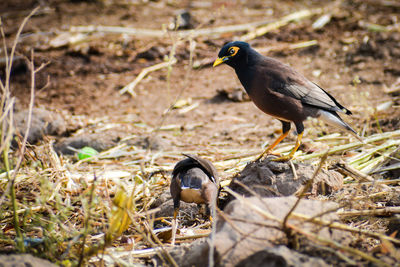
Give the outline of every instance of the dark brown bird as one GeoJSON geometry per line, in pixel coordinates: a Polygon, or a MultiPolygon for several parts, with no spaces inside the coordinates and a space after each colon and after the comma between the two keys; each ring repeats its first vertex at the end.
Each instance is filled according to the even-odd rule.
{"type": "Polygon", "coordinates": [[[214,67],[223,63],[233,67],[241,83],[249,96],[256,106],[264,112],[280,120],[282,124],[282,135],[264,151],[258,158],[259,159],[266,155],[287,136],[291,127],[291,121],[296,126],[297,134],[297,138],[295,146],[288,156],[281,157],[275,160],[283,161],[292,159],[295,153],[300,145],[304,129],[303,121],[308,117],[320,118],[327,123],[336,127],[349,131],[361,141],[361,139],[353,129],[341,119],[337,112],[341,112],[349,115],[353,113],[344,107],[333,97],[319,86],[309,80],[292,68],[272,58],[263,56],[250,47],[248,43],[238,41],[228,43],[222,47],[213,65],[214,67]]]}
{"type": "Polygon", "coordinates": [[[176,164],[172,173],[172,178],[170,186],[170,190],[174,204],[174,209],[173,232],[172,243],[174,243],[176,228],[176,218],[178,214],[181,200],[188,203],[206,204],[208,213],[217,200],[219,189],[219,180],[217,172],[215,168],[211,162],[205,159],[192,155],[184,154],[187,158],[180,161],[176,164]]]}

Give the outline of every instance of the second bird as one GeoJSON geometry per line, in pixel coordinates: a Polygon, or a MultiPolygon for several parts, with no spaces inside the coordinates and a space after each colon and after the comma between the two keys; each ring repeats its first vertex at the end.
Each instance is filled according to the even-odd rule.
{"type": "Polygon", "coordinates": [[[217,172],[215,168],[211,162],[203,158],[193,155],[183,154],[186,158],[178,162],[175,166],[172,173],[172,178],[170,186],[170,190],[174,205],[174,217],[172,225],[172,243],[174,245],[177,226],[177,217],[179,210],[181,200],[188,203],[207,204],[207,213],[211,213],[213,215],[212,211],[215,207],[219,191],[219,180],[217,172]]]}
{"type": "Polygon", "coordinates": [[[297,138],[295,146],[289,155],[278,158],[277,160],[283,161],[292,159],[295,153],[300,145],[304,129],[303,121],[308,117],[314,117],[319,118],[329,124],[348,131],[361,140],[355,131],[346,123],[341,119],[337,112],[341,112],[348,115],[352,114],[349,110],[344,107],[333,97],[319,86],[309,80],[292,68],[272,58],[261,55],[246,42],[237,41],[228,43],[222,47],[214,63],[214,67],[223,63],[233,67],[241,83],[249,96],[256,106],[264,112],[280,120],[282,124],[282,135],[261,154],[258,159],[268,153],[288,135],[292,121],[296,127],[297,133],[297,138]]]}

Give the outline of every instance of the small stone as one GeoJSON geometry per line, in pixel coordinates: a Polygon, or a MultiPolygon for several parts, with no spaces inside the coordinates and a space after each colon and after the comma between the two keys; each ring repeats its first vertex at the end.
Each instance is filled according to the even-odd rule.
{"type": "Polygon", "coordinates": [[[120,133],[116,131],[105,131],[107,132],[95,133],[86,133],[75,136],[65,138],[61,140],[54,145],[55,150],[58,154],[71,155],[75,154],[77,150],[81,149],[85,147],[90,147],[98,151],[103,151],[107,149],[111,148],[117,145],[120,138],[119,135],[120,133]]]}
{"type": "MultiPolygon", "coordinates": [[[[37,108],[33,108],[32,113],[31,124],[27,140],[29,144],[34,144],[42,140],[45,135],[54,135],[59,136],[63,134],[66,130],[66,122],[60,114],[43,109],[37,108]]],[[[16,126],[16,132],[22,136],[24,136],[27,128],[27,124],[29,115],[29,110],[25,109],[16,113],[14,116],[15,128],[16,126]]]]}

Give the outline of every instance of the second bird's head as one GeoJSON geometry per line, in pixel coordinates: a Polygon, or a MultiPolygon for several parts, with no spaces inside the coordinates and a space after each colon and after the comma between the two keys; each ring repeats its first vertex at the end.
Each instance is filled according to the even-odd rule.
{"type": "Polygon", "coordinates": [[[250,46],[248,43],[240,41],[233,41],[235,42],[230,42],[224,45],[219,52],[218,57],[215,61],[213,65],[213,67],[215,67],[223,63],[235,68],[237,66],[247,63],[248,57],[248,53],[250,50],[250,46]]]}

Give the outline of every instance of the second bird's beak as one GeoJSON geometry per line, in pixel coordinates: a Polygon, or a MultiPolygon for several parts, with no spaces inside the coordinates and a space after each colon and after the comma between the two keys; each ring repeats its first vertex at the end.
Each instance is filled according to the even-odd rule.
{"type": "Polygon", "coordinates": [[[219,56],[214,62],[213,67],[215,67],[223,63],[225,63],[223,62],[229,59],[226,57],[219,58],[219,56]]]}

